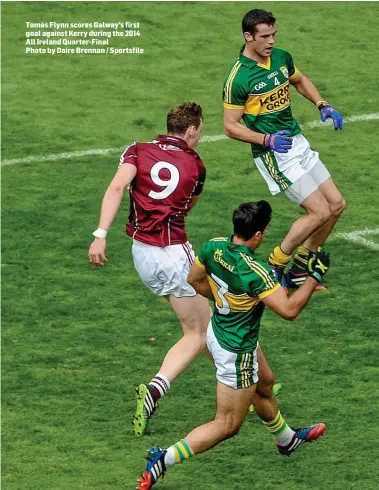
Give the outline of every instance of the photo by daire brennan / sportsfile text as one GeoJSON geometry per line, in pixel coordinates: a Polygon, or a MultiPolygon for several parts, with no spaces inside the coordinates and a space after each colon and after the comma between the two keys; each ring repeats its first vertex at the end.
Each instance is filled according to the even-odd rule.
{"type": "Polygon", "coordinates": [[[114,1],[6,1],[1,2],[2,140],[1,163],[3,186],[2,254],[2,292],[3,486],[9,490],[119,490],[124,489],[273,490],[378,490],[377,427],[373,422],[379,409],[377,350],[379,222],[377,216],[379,171],[377,161],[379,125],[377,33],[378,2],[114,1]]]}

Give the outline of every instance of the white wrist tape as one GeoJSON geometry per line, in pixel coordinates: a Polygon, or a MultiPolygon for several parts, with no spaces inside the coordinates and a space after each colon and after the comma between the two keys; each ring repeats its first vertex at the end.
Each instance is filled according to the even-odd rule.
{"type": "Polygon", "coordinates": [[[105,238],[107,235],[108,231],[104,229],[99,228],[93,232],[93,236],[100,238],[105,238]]]}

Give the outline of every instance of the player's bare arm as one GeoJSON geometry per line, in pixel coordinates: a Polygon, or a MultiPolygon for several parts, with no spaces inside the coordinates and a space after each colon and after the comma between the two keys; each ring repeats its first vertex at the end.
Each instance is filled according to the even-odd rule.
{"type": "Polygon", "coordinates": [[[300,94],[315,104],[315,105],[323,99],[314,84],[304,75],[299,71],[296,77],[290,79],[290,82],[300,94]]]}
{"type": "Polygon", "coordinates": [[[264,136],[266,135],[248,129],[245,125],[241,123],[241,119],[244,113],[244,109],[232,109],[224,108],[224,131],[226,135],[230,138],[242,141],[248,143],[253,144],[257,144],[264,145],[264,136]]]}
{"type": "Polygon", "coordinates": [[[195,290],[199,294],[205,297],[214,301],[214,297],[211,288],[209,284],[208,278],[205,267],[201,266],[194,262],[191,267],[187,280],[187,281],[195,290]]]}
{"type": "Polygon", "coordinates": [[[262,300],[267,306],[284,319],[292,321],[296,319],[299,314],[308,302],[318,283],[314,278],[308,277],[302,286],[289,297],[287,295],[286,291],[281,287],[269,295],[262,299],[262,300]]]}
{"type": "Polygon", "coordinates": [[[320,111],[320,114],[322,122],[325,122],[328,118],[332,119],[335,130],[343,130],[343,116],[335,109],[330,106],[321,96],[314,84],[305,76],[300,72],[298,72],[297,76],[290,79],[290,82],[296,89],[300,94],[315,104],[320,111]]]}
{"type": "Polygon", "coordinates": [[[266,295],[262,300],[268,307],[285,319],[290,320],[295,320],[298,315],[307,304],[318,283],[321,283],[330,266],[330,258],[328,253],[324,250],[318,250],[308,262],[308,268],[309,276],[297,291],[295,291],[291,297],[288,297],[284,289],[280,287],[270,294],[266,295]]]}
{"type": "MultiPolygon", "coordinates": [[[[107,189],[104,196],[102,203],[99,222],[98,229],[108,231],[110,228],[120,206],[125,189],[127,188],[134,178],[137,172],[136,167],[130,164],[125,164],[119,168],[113,179],[107,189]]],[[[106,243],[105,235],[104,237],[96,237],[90,247],[88,255],[91,263],[97,266],[103,266],[107,259],[105,255],[106,243]]]]}

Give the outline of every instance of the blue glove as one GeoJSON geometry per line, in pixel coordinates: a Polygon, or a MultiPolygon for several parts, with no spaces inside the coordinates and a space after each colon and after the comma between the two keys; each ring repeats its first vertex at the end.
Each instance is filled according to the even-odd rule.
{"type": "Polygon", "coordinates": [[[331,118],[333,122],[335,131],[336,130],[342,130],[343,128],[343,117],[337,110],[333,109],[330,105],[320,103],[318,107],[320,111],[321,119],[322,122],[325,122],[327,118],[331,118]]]}
{"type": "Polygon", "coordinates": [[[278,153],[287,153],[292,147],[292,138],[287,136],[291,134],[289,130],[283,130],[272,134],[266,134],[264,137],[264,146],[268,147],[272,150],[278,153]]]}

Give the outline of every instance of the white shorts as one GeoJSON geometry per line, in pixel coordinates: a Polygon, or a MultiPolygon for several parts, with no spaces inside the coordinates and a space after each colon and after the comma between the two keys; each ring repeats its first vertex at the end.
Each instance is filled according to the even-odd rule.
{"type": "Polygon", "coordinates": [[[302,134],[298,134],[293,137],[293,147],[286,153],[279,153],[272,151],[268,151],[264,154],[254,159],[256,166],[266,181],[270,191],[274,195],[289,188],[303,176],[310,172],[318,162],[322,163],[319,157],[319,153],[311,148],[307,139],[302,134]]]}
{"type": "Polygon", "coordinates": [[[172,295],[176,297],[181,297],[196,296],[196,291],[187,283],[187,279],[190,267],[194,260],[195,256],[194,252],[190,243],[181,244],[164,247],[158,247],[133,240],[132,253],[135,268],[144,284],[157,296],[165,296],[172,295]]]}
{"type": "Polygon", "coordinates": [[[258,343],[256,348],[253,352],[239,353],[230,352],[222,347],[219,343],[214,333],[211,320],[207,329],[207,346],[213,358],[216,368],[216,377],[218,381],[235,389],[247,388],[252,385],[258,383],[258,366],[257,353],[258,343]]]}
{"type": "Polygon", "coordinates": [[[289,188],[284,191],[284,194],[293,202],[300,205],[304,200],[308,197],[324,182],[330,177],[330,175],[324,164],[319,160],[309,172],[301,177],[293,184],[289,188]]]}

